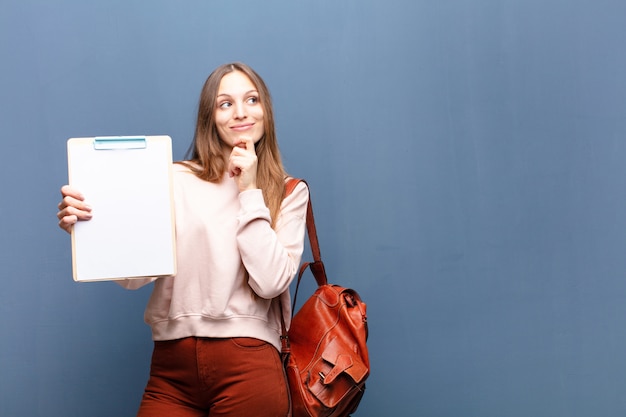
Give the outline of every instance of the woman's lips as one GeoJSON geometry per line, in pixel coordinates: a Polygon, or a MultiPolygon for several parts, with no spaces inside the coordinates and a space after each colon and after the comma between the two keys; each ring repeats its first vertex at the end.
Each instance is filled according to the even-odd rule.
{"type": "Polygon", "coordinates": [[[231,126],[231,130],[238,131],[244,131],[249,129],[254,126],[254,123],[248,123],[246,124],[240,124],[231,126]]]}

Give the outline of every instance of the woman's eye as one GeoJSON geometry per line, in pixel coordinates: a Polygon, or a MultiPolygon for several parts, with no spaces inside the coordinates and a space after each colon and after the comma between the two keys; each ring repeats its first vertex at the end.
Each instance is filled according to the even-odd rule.
{"type": "Polygon", "coordinates": [[[223,102],[219,104],[219,108],[224,108],[222,109],[228,108],[232,105],[231,104],[230,102],[223,102]]]}
{"type": "Polygon", "coordinates": [[[256,97],[252,97],[248,98],[248,103],[251,104],[256,104],[258,102],[258,98],[256,97]]]}

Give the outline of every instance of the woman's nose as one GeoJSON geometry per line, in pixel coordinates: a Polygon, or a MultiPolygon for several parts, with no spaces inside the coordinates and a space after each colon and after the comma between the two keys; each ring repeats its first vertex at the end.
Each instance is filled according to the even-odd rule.
{"type": "Polygon", "coordinates": [[[246,116],[245,106],[244,105],[240,103],[241,104],[235,104],[234,107],[234,117],[237,119],[245,118],[246,116]]]}

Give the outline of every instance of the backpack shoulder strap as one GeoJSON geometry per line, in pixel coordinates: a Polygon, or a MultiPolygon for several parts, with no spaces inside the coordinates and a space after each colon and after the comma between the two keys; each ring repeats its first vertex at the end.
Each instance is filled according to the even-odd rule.
{"type": "MultiPolygon", "coordinates": [[[[318,285],[319,286],[326,285],[328,282],[323,262],[322,263],[318,239],[312,207],[311,196],[309,193],[309,196],[306,218],[307,233],[309,238],[310,247],[313,257],[313,261],[302,264],[301,268],[298,275],[298,286],[303,273],[308,268],[310,268],[318,285]]],[[[308,184],[305,180],[296,178],[290,178],[286,180],[285,189],[285,197],[291,194],[297,185],[302,181],[308,188],[308,184]]]]}

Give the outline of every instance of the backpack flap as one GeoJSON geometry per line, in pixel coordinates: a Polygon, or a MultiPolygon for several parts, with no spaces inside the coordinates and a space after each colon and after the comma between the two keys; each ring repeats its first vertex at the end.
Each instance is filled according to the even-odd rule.
{"type": "Polygon", "coordinates": [[[354,395],[363,389],[359,387],[369,373],[367,366],[363,363],[359,355],[347,346],[341,344],[337,339],[333,339],[325,348],[320,360],[312,367],[308,383],[310,392],[323,404],[328,408],[332,408],[336,406],[347,396],[354,395]]]}
{"type": "Polygon", "coordinates": [[[362,362],[358,353],[339,343],[338,339],[334,338],[327,346],[322,354],[322,358],[334,367],[323,377],[323,383],[327,385],[332,383],[340,374],[344,372],[348,374],[355,383],[360,383],[368,374],[368,367],[362,362]]]}

